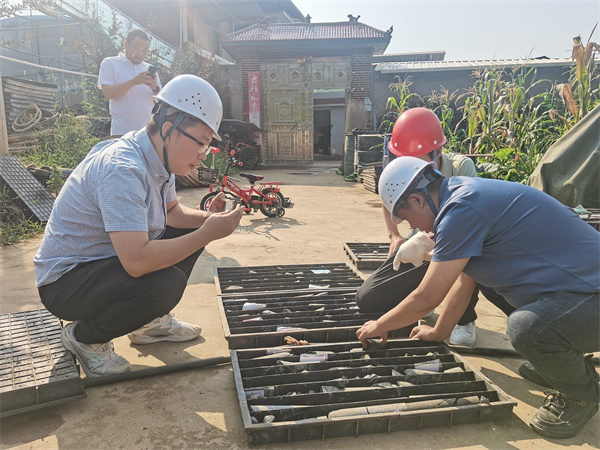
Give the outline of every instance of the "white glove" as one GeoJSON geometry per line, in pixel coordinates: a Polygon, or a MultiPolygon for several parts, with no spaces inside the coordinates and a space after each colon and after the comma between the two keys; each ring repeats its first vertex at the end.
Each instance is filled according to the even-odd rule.
{"type": "Polygon", "coordinates": [[[398,271],[401,263],[410,263],[417,267],[422,265],[425,260],[430,261],[432,256],[434,247],[434,242],[429,238],[425,232],[420,231],[403,243],[399,248],[393,262],[393,269],[398,271]]]}

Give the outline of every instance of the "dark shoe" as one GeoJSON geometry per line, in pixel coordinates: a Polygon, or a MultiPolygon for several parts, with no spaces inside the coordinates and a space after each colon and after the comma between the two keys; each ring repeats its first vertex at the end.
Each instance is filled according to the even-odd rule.
{"type": "Polygon", "coordinates": [[[551,388],[550,384],[543,379],[536,370],[529,362],[525,362],[519,367],[518,372],[523,378],[541,386],[551,388]]]}
{"type": "Polygon", "coordinates": [[[598,403],[569,398],[557,391],[553,390],[544,391],[546,398],[544,404],[538,411],[531,421],[530,426],[533,430],[542,435],[553,438],[569,438],[577,435],[585,425],[594,415],[598,411],[599,407],[598,403]]]}

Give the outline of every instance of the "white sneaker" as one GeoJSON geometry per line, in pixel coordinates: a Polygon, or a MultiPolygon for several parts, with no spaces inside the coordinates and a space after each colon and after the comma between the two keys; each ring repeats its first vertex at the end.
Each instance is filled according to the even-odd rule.
{"type": "Polygon", "coordinates": [[[475,345],[476,339],[475,322],[471,322],[464,325],[456,325],[453,330],[449,339],[449,343],[452,345],[459,345],[472,347],[475,345]]]}
{"type": "Polygon", "coordinates": [[[130,363],[123,357],[115,353],[112,341],[102,344],[86,344],[79,342],[75,339],[74,333],[75,323],[71,323],[66,325],[62,330],[61,335],[61,342],[64,347],[76,356],[87,376],[91,378],[122,373],[130,371],[131,369],[130,363]]]}
{"type": "Polygon", "coordinates": [[[129,339],[135,344],[146,344],[163,341],[180,342],[191,340],[197,337],[201,333],[201,328],[196,325],[180,321],[174,317],[172,313],[158,318],[148,323],[139,329],[133,332],[128,334],[129,339]]]}

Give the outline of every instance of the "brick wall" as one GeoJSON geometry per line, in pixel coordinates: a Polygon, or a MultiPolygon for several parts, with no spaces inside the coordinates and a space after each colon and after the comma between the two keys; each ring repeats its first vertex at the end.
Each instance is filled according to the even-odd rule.
{"type": "Polygon", "coordinates": [[[371,99],[371,84],[372,54],[366,51],[365,52],[353,54],[351,60],[352,71],[351,82],[351,90],[349,102],[346,106],[346,133],[354,129],[371,129],[371,113],[368,109],[365,98],[371,99]]]}

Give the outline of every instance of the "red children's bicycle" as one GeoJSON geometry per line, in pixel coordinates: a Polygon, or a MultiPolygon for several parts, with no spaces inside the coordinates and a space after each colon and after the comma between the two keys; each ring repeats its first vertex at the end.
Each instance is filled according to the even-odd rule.
{"type": "MultiPolygon", "coordinates": [[[[197,209],[208,211],[211,203],[219,192],[224,192],[227,198],[235,204],[241,204],[246,214],[259,210],[267,217],[283,217],[286,209],[292,206],[290,198],[285,198],[280,191],[281,181],[271,182],[262,182],[255,188],[255,183],[265,178],[261,176],[242,172],[238,174],[247,179],[250,184],[250,188],[244,189],[235,183],[235,179],[228,175],[230,168],[234,165],[242,167],[243,163],[234,157],[237,153],[233,149],[227,157],[227,166],[224,174],[220,174],[217,168],[198,168],[198,179],[210,182],[210,192],[204,196],[197,209]]],[[[219,148],[212,148],[213,160],[215,153],[219,152],[219,148]]]]}

